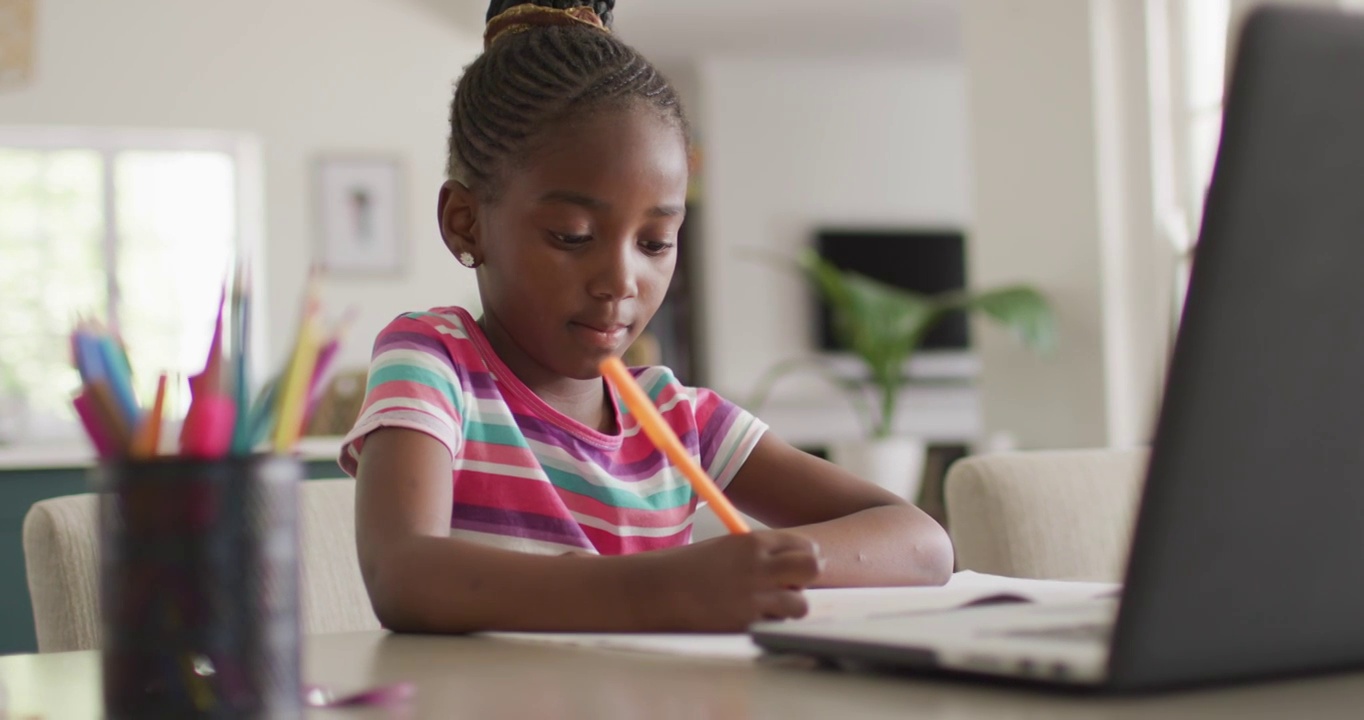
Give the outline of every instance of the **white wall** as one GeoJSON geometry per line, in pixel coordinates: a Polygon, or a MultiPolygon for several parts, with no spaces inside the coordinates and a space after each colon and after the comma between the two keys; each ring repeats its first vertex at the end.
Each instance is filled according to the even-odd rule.
{"type": "Polygon", "coordinates": [[[30,86],[0,94],[0,123],[219,129],[254,134],[262,141],[265,183],[265,268],[271,310],[266,317],[271,355],[278,359],[287,351],[302,285],[315,243],[311,173],[313,158],[324,152],[391,154],[401,159],[405,172],[405,227],[411,247],[409,272],[402,279],[330,280],[325,289],[327,306],[338,315],[347,303],[362,309],[341,361],[364,366],[373,336],[384,323],[403,310],[476,300],[473,278],[449,259],[435,226],[435,198],[443,173],[448,107],[453,81],[479,49],[476,33],[465,34],[416,7],[387,0],[242,0],[214,3],[173,0],[59,0],[39,3],[36,79],[30,86]]]}
{"type": "Polygon", "coordinates": [[[1152,142],[1153,119],[1163,119],[1161,76],[1149,74],[1145,5],[1124,0],[1034,0],[1025,5],[969,0],[962,7],[969,78],[976,238],[973,259],[977,283],[988,283],[1023,274],[1036,279],[1053,300],[1060,318],[1060,351],[1052,358],[1038,359],[996,333],[981,332],[982,400],[986,430],[1011,432],[1023,447],[1129,446],[1149,441],[1169,349],[1175,260],[1171,244],[1156,231],[1156,204],[1169,194],[1162,146],[1152,142]]]}
{"type": "MultiPolygon", "coordinates": [[[[813,231],[822,225],[963,227],[969,221],[964,77],[960,65],[891,60],[819,60],[708,58],[698,64],[701,98],[699,119],[704,140],[705,350],[712,385],[738,398],[750,393],[762,371],[781,359],[809,352],[813,322],[805,287],[798,277],[751,257],[752,249],[789,257],[812,241],[813,231]]],[[[816,391],[794,381],[786,387],[797,393],[816,391]]]]}
{"type": "Polygon", "coordinates": [[[1053,301],[1059,316],[1061,349],[1051,358],[1041,359],[1011,345],[1007,339],[986,331],[977,335],[983,360],[982,386],[985,421],[990,430],[1013,432],[1024,447],[1099,446],[1107,443],[1104,374],[1103,301],[1101,289],[1096,144],[1088,4],[1082,0],[1036,0],[1025,4],[973,0],[963,5],[966,61],[969,74],[975,217],[972,265],[975,282],[984,284],[1022,275],[1036,280],[1053,301]]]}

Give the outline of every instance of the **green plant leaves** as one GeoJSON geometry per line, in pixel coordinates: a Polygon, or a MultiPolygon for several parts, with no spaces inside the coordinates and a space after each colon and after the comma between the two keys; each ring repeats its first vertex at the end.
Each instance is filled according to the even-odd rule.
{"type": "MultiPolygon", "coordinates": [[[[839,342],[862,359],[879,394],[880,408],[872,423],[874,436],[889,436],[900,387],[904,384],[903,366],[930,331],[948,314],[956,310],[978,311],[1012,331],[1026,347],[1041,353],[1051,353],[1057,342],[1056,320],[1045,297],[1033,288],[1019,285],[977,293],[953,292],[930,296],[905,290],[854,272],[841,270],[810,249],[800,255],[798,264],[830,304],[835,335],[839,342]]],[[[764,381],[769,385],[776,377],[769,377],[764,381]]]]}
{"type": "Polygon", "coordinates": [[[1011,331],[1025,347],[1043,354],[1054,352],[1057,342],[1057,331],[1055,317],[1045,297],[1033,288],[1025,286],[1010,286],[973,295],[957,293],[941,295],[939,302],[945,311],[960,310],[979,310],[1011,331]]]}

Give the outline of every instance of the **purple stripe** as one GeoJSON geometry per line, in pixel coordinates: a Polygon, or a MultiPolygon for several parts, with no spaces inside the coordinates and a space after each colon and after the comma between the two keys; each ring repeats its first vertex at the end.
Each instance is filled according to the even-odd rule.
{"type": "Polygon", "coordinates": [[[501,399],[501,393],[492,373],[486,370],[480,371],[465,367],[469,387],[467,389],[480,399],[501,399]]]}
{"type": "Polygon", "coordinates": [[[475,529],[495,534],[547,541],[576,546],[587,546],[581,528],[569,517],[564,518],[463,503],[454,503],[452,513],[451,528],[475,529]]]}
{"type": "Polygon", "coordinates": [[[706,426],[702,428],[699,444],[702,467],[709,467],[714,460],[720,445],[741,413],[738,406],[723,400],[719,400],[717,409],[712,413],[706,426]]]}
{"type": "Polygon", "coordinates": [[[399,349],[419,351],[437,358],[453,369],[453,361],[448,350],[440,338],[423,333],[411,331],[391,331],[381,335],[375,345],[373,355],[377,357],[384,352],[399,349]]]}
{"type": "Polygon", "coordinates": [[[451,524],[452,529],[480,532],[490,535],[534,540],[587,549],[592,549],[590,542],[576,538],[566,538],[551,534],[538,532],[523,528],[471,521],[456,521],[451,524]]]}

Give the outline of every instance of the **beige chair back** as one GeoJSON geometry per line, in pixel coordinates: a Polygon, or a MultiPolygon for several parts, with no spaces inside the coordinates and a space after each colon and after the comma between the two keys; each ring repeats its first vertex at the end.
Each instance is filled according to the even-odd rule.
{"type": "Polygon", "coordinates": [[[1087,450],[1008,453],[968,457],[952,465],[945,481],[946,522],[955,545],[958,569],[1027,578],[1122,582],[1148,456],[1147,450],[1087,450]]]}
{"type": "MultiPolygon", "coordinates": [[[[34,504],[24,520],[23,539],[29,589],[33,607],[39,652],[97,649],[101,641],[98,583],[98,500],[93,493],[49,499],[34,504]]],[[[300,542],[302,629],[305,633],[341,632],[375,629],[381,627],[371,608],[360,573],[355,548],[354,507],[354,481],[350,479],[306,481],[300,485],[300,542]]]]}

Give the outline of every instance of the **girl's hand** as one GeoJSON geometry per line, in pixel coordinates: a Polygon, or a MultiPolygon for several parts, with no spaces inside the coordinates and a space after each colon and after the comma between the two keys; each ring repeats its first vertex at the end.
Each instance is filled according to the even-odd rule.
{"type": "Polygon", "coordinates": [[[720,632],[741,632],[758,620],[801,618],[809,611],[802,590],[817,578],[823,566],[816,543],[800,535],[782,531],[759,531],[747,534],[725,536],[685,547],[634,556],[648,568],[628,588],[636,597],[635,607],[644,627],[677,630],[720,632]]]}

